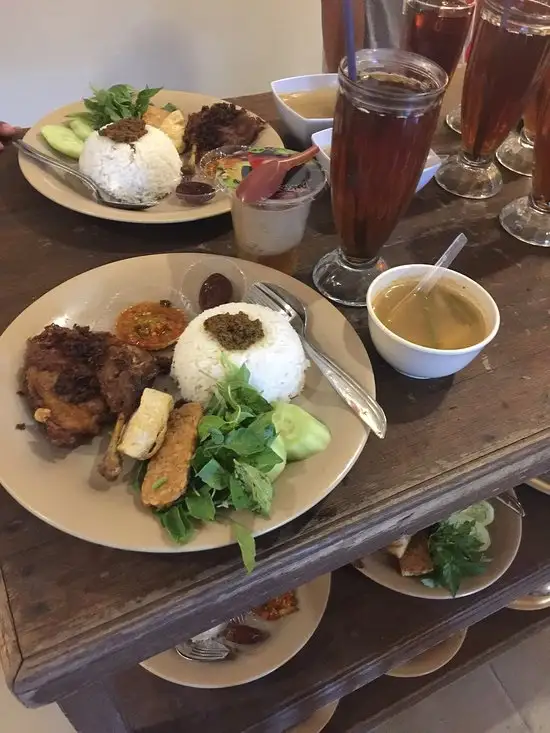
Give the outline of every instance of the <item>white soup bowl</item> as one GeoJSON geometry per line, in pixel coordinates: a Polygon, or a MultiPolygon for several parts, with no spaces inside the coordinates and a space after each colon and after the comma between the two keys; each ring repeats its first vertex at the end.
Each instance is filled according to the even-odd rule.
{"type": "Polygon", "coordinates": [[[388,289],[390,285],[400,280],[418,279],[434,268],[431,264],[412,264],[392,268],[380,274],[371,284],[367,293],[368,324],[372,340],[379,354],[393,367],[404,375],[419,379],[439,378],[454,374],[466,367],[497,334],[500,324],[500,315],[497,305],[489,293],[479,284],[462,274],[448,269],[440,282],[466,295],[482,312],[486,322],[486,330],[487,334],[483,340],[469,347],[458,349],[438,349],[421,346],[408,341],[394,333],[381,322],[375,313],[373,303],[378,295],[388,289]]]}

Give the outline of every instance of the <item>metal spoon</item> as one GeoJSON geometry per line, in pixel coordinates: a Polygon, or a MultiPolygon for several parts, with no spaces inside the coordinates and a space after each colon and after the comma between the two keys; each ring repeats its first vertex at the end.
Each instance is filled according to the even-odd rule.
{"type": "Polygon", "coordinates": [[[75,177],[81,182],[91,189],[93,197],[100,203],[110,207],[128,210],[141,210],[153,207],[160,202],[159,200],[137,203],[126,203],[117,199],[102,189],[90,178],[72,166],[42,152],[32,146],[21,140],[16,140],[12,143],[21,153],[30,158],[53,168],[56,168],[75,177]]]}
{"type": "Polygon", "coordinates": [[[328,356],[308,341],[307,336],[307,310],[304,304],[297,298],[280,286],[274,284],[262,283],[253,283],[246,295],[246,300],[268,307],[281,313],[290,323],[300,337],[306,354],[319,368],[334,389],[365,424],[372,429],[377,437],[384,438],[387,427],[387,419],[381,407],[361,385],[349,375],[328,356]]]}

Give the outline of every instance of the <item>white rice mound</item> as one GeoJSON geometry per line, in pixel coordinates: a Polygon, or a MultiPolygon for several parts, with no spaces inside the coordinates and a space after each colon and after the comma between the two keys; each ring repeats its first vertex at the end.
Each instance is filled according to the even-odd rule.
{"type": "Polygon", "coordinates": [[[121,201],[133,204],[138,204],[161,198],[174,192],[181,179],[181,160],[173,143],[164,132],[146,124],[147,133],[133,144],[115,142],[108,137],[101,135],[96,131],[86,139],[79,161],[80,171],[91,178],[98,186],[121,201]]]}
{"type": "Polygon", "coordinates": [[[190,322],[176,344],[172,365],[172,376],[178,384],[184,400],[206,405],[212,393],[215,383],[223,377],[222,353],[237,366],[246,365],[250,373],[250,384],[256,388],[267,401],[288,401],[299,394],[303,389],[308,362],[298,335],[283,316],[264,307],[245,303],[231,303],[207,310],[190,322]],[[233,314],[243,312],[252,319],[261,319],[265,337],[244,351],[224,351],[216,339],[204,329],[204,322],[212,316],[225,313],[233,314]]]}

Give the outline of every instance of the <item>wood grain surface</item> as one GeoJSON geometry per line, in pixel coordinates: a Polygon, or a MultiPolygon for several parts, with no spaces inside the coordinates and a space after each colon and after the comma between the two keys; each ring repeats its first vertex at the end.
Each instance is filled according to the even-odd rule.
{"type": "MultiPolygon", "coordinates": [[[[457,631],[474,624],[501,609],[512,600],[541,585],[550,577],[550,552],[543,551],[550,512],[549,498],[526,487],[518,493],[527,513],[524,528],[524,539],[516,560],[503,578],[486,590],[466,598],[446,601],[433,601],[406,597],[377,585],[349,566],[333,573],[331,594],[326,612],[317,631],[299,654],[282,667],[265,678],[241,687],[218,690],[191,689],[169,683],[137,668],[116,675],[107,685],[131,731],[144,730],[150,733],[170,733],[181,728],[191,733],[214,729],[214,721],[223,721],[223,733],[281,733],[320,706],[363,688],[359,694],[365,694],[369,703],[362,706],[364,718],[369,718],[378,698],[369,695],[370,684],[386,672],[427,649],[457,631]],[[245,703],[237,706],[236,699],[245,703]]],[[[503,628],[497,622],[495,633],[502,642],[503,628]]],[[[343,733],[347,727],[333,729],[343,733]]],[[[522,613],[514,612],[513,621],[522,613]]]]}
{"type": "MultiPolygon", "coordinates": [[[[389,263],[432,262],[460,230],[471,238],[455,267],[483,283],[501,306],[502,330],[483,356],[454,378],[419,383],[398,375],[376,356],[369,339],[365,313],[361,310],[345,312],[370,350],[378,386],[378,397],[389,417],[388,437],[382,443],[371,437],[354,470],[327,499],[301,519],[259,540],[259,568],[248,578],[243,571],[235,548],[171,557],[141,555],[102,548],[65,536],[28,514],[3,491],[0,495],[0,560],[6,601],[1,607],[8,648],[2,656],[10,660],[6,673],[13,692],[29,706],[54,701],[105,675],[131,665],[172,645],[181,637],[203,630],[251,604],[341,565],[409,529],[425,526],[451,509],[498,492],[550,467],[550,393],[548,385],[550,253],[520,244],[502,231],[496,217],[503,204],[528,190],[529,180],[507,176],[503,193],[484,203],[453,198],[432,183],[417,195],[385,250],[389,263]]],[[[227,216],[195,224],[156,226],[129,225],[96,220],[59,208],[33,191],[20,175],[13,149],[0,155],[0,330],[37,297],[70,277],[113,260],[162,251],[193,250],[233,254],[230,220],[227,216]]],[[[337,244],[328,194],[316,202],[303,246],[299,277],[308,283],[317,258],[337,244]]],[[[239,100],[245,105],[274,122],[274,107],[269,94],[239,100]]],[[[459,137],[441,127],[432,147],[446,153],[458,146],[459,137]]],[[[447,108],[458,102],[458,89],[448,92],[447,108]]]]}

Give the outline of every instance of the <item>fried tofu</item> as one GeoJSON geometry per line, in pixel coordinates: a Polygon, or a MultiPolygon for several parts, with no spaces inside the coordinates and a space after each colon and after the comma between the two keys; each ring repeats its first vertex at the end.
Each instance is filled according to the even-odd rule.
{"type": "Polygon", "coordinates": [[[186,120],[181,110],[177,109],[171,112],[153,105],[150,105],[143,116],[144,122],[161,130],[169,137],[180,154],[183,152],[184,144],[183,140],[186,126],[186,120]]]}
{"type": "Polygon", "coordinates": [[[412,537],[404,554],[399,561],[401,574],[406,577],[422,576],[432,572],[434,568],[432,560],[429,552],[428,537],[425,532],[420,532],[412,537]]]}
{"type": "Polygon", "coordinates": [[[159,508],[167,507],[183,496],[187,488],[190,464],[196,449],[198,438],[198,425],[203,415],[203,409],[199,403],[189,403],[173,410],[169,418],[167,431],[163,444],[159,450],[148,463],[146,474],[141,489],[141,497],[143,504],[150,507],[159,508]]]}
{"type": "Polygon", "coordinates": [[[406,551],[413,536],[408,535],[404,535],[386,547],[386,551],[400,560],[402,558],[406,551]]]}

